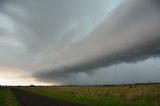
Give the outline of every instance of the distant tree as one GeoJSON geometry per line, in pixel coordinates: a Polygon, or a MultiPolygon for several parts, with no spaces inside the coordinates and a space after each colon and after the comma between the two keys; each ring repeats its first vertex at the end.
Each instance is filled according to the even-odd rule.
{"type": "Polygon", "coordinates": [[[34,87],[33,83],[32,85],[31,83],[30,87],[34,87]]]}

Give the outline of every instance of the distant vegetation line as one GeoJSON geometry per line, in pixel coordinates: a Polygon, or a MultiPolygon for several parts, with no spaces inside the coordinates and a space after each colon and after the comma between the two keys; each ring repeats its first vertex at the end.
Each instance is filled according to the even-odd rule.
{"type": "MultiPolygon", "coordinates": [[[[101,84],[97,85],[99,84],[93,85],[74,85],[76,84],[70,85],[65,84],[67,85],[48,85],[48,87],[68,87],[66,86],[70,87],[74,87],[78,86],[76,87],[81,86],[109,86],[107,87],[112,86],[110,87],[115,86],[128,86],[141,85],[157,85],[155,84],[159,85],[160,83],[155,83],[150,82],[146,83],[140,83],[126,84],[101,84]]],[[[32,84],[30,85],[0,85],[0,87],[17,87],[15,86],[22,87],[20,86],[24,87],[22,86],[27,87],[27,86],[34,87],[38,86],[41,87],[47,87],[47,85],[36,85],[32,84]]]]}

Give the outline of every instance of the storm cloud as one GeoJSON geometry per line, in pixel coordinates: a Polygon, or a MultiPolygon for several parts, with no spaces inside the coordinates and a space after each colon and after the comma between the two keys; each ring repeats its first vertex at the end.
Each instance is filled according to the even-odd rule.
{"type": "Polygon", "coordinates": [[[115,64],[126,62],[136,62],[141,61],[147,59],[151,57],[158,57],[160,52],[160,31],[159,33],[160,19],[159,6],[156,1],[144,0],[139,1],[129,2],[123,4],[116,9],[110,14],[110,18],[104,19],[90,34],[87,38],[69,48],[64,54],[62,54],[60,58],[52,62],[57,68],[49,70],[48,72],[43,72],[39,75],[46,78],[65,77],[69,77],[69,75],[74,75],[74,73],[82,72],[91,74],[89,73],[98,68],[105,67],[115,64]]]}
{"type": "MultiPolygon", "coordinates": [[[[105,81],[95,81],[95,76],[99,77],[104,75],[98,73],[103,73],[107,75],[107,73],[103,71],[104,69],[111,70],[114,65],[120,65],[119,70],[125,64],[127,68],[131,64],[135,63],[139,64],[139,62],[154,58],[159,58],[160,50],[160,2],[157,0],[101,0],[84,0],[86,1],[78,0],[29,0],[25,1],[19,0],[1,0],[0,3],[0,54],[0,67],[20,68],[22,70],[26,70],[30,73],[39,81],[53,82],[69,84],[85,84],[84,80],[91,79],[90,84],[102,82],[105,83],[105,81]]],[[[138,81],[147,81],[142,79],[138,81]]],[[[122,81],[122,83],[126,83],[126,81],[122,81]]],[[[127,73],[126,71],[121,73],[127,73]]],[[[153,80],[158,81],[159,79],[153,80]]]]}

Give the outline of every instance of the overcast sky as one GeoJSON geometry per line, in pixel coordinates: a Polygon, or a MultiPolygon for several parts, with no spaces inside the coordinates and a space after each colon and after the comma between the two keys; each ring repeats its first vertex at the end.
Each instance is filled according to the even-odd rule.
{"type": "Polygon", "coordinates": [[[0,84],[9,85],[44,84],[117,84],[147,82],[149,81],[154,82],[160,82],[160,61],[159,57],[160,53],[160,4],[159,0],[0,0],[0,84]]]}

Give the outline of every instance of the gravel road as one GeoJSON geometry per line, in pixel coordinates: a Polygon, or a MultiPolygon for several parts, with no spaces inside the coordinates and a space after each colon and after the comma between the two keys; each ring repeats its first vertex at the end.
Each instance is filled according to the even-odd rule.
{"type": "Polygon", "coordinates": [[[38,95],[27,92],[13,88],[11,89],[16,98],[20,104],[20,106],[81,106],[81,105],[68,102],[58,100],[50,98],[43,96],[38,95]]]}

